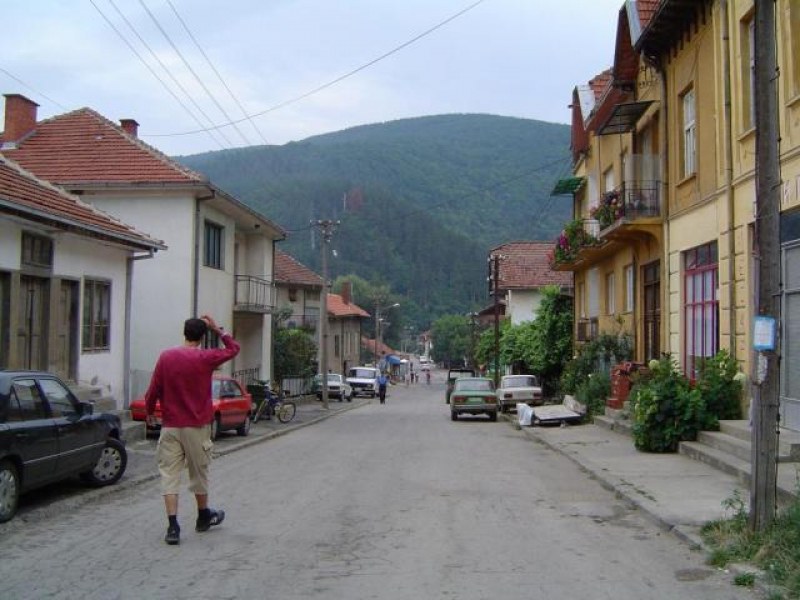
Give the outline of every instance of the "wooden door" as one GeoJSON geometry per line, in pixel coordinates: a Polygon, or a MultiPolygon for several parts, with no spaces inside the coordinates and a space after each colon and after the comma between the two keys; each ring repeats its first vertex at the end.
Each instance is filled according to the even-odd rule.
{"type": "Polygon", "coordinates": [[[75,380],[77,373],[77,342],[78,320],[78,283],[73,281],[60,281],[58,308],[55,325],[56,331],[55,366],[56,374],[65,379],[75,380]]]}
{"type": "Polygon", "coordinates": [[[20,279],[20,296],[17,304],[19,312],[18,316],[17,345],[20,367],[24,369],[41,370],[47,369],[47,308],[49,296],[49,279],[23,275],[20,279]]]}

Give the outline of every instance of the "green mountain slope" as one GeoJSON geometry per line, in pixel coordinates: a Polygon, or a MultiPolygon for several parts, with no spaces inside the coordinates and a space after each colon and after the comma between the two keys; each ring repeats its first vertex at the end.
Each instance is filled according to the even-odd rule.
{"type": "Polygon", "coordinates": [[[556,180],[569,172],[569,126],[492,115],[441,115],[363,126],[280,146],[263,146],[178,157],[182,163],[209,176],[213,182],[293,233],[281,247],[312,268],[319,270],[319,253],[308,222],[318,219],[337,219],[341,221],[331,246],[337,251],[329,264],[332,278],[352,272],[368,280],[387,282],[393,291],[408,298],[406,315],[421,325],[447,312],[464,312],[486,302],[485,264],[487,251],[494,245],[517,239],[553,239],[569,216],[569,200],[548,196],[556,180]]]}

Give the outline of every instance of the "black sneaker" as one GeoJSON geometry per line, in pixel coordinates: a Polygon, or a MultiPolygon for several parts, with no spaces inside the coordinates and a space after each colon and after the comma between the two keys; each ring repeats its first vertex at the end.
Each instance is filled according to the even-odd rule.
{"type": "Polygon", "coordinates": [[[169,545],[178,545],[180,542],[180,530],[179,526],[175,525],[170,525],[167,530],[165,537],[165,542],[169,545]]]}
{"type": "Polygon", "coordinates": [[[225,517],[225,512],[222,510],[209,509],[209,519],[204,519],[198,516],[196,523],[196,531],[201,532],[209,530],[211,526],[218,525],[222,523],[225,517]]]}

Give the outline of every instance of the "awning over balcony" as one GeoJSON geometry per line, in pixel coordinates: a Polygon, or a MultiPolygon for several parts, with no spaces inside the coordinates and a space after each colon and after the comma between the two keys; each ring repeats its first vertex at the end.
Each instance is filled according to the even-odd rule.
{"type": "Polygon", "coordinates": [[[611,113],[606,121],[598,130],[598,135],[606,135],[630,132],[635,128],[636,124],[644,113],[653,102],[651,101],[639,101],[641,102],[622,103],[615,105],[611,113]]]}
{"type": "Polygon", "coordinates": [[[551,196],[559,195],[574,194],[582,187],[585,181],[585,177],[572,177],[568,178],[562,179],[557,182],[551,194],[551,196]]]}

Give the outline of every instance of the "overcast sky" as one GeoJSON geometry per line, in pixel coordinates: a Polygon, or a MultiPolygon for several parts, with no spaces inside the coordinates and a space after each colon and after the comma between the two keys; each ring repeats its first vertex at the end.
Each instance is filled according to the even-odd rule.
{"type": "Polygon", "coordinates": [[[481,0],[438,0],[6,0],[0,0],[3,28],[0,61],[0,92],[23,94],[39,104],[39,119],[88,106],[112,120],[132,117],[140,123],[139,137],[171,155],[266,143],[280,144],[357,125],[425,115],[452,113],[486,113],[568,123],[572,89],[612,65],[617,18],[624,0],[481,0]],[[240,120],[213,132],[187,133],[240,120]],[[353,74],[317,92],[309,93],[356,70],[353,74]],[[206,55],[222,79],[210,68],[206,55]]]}

